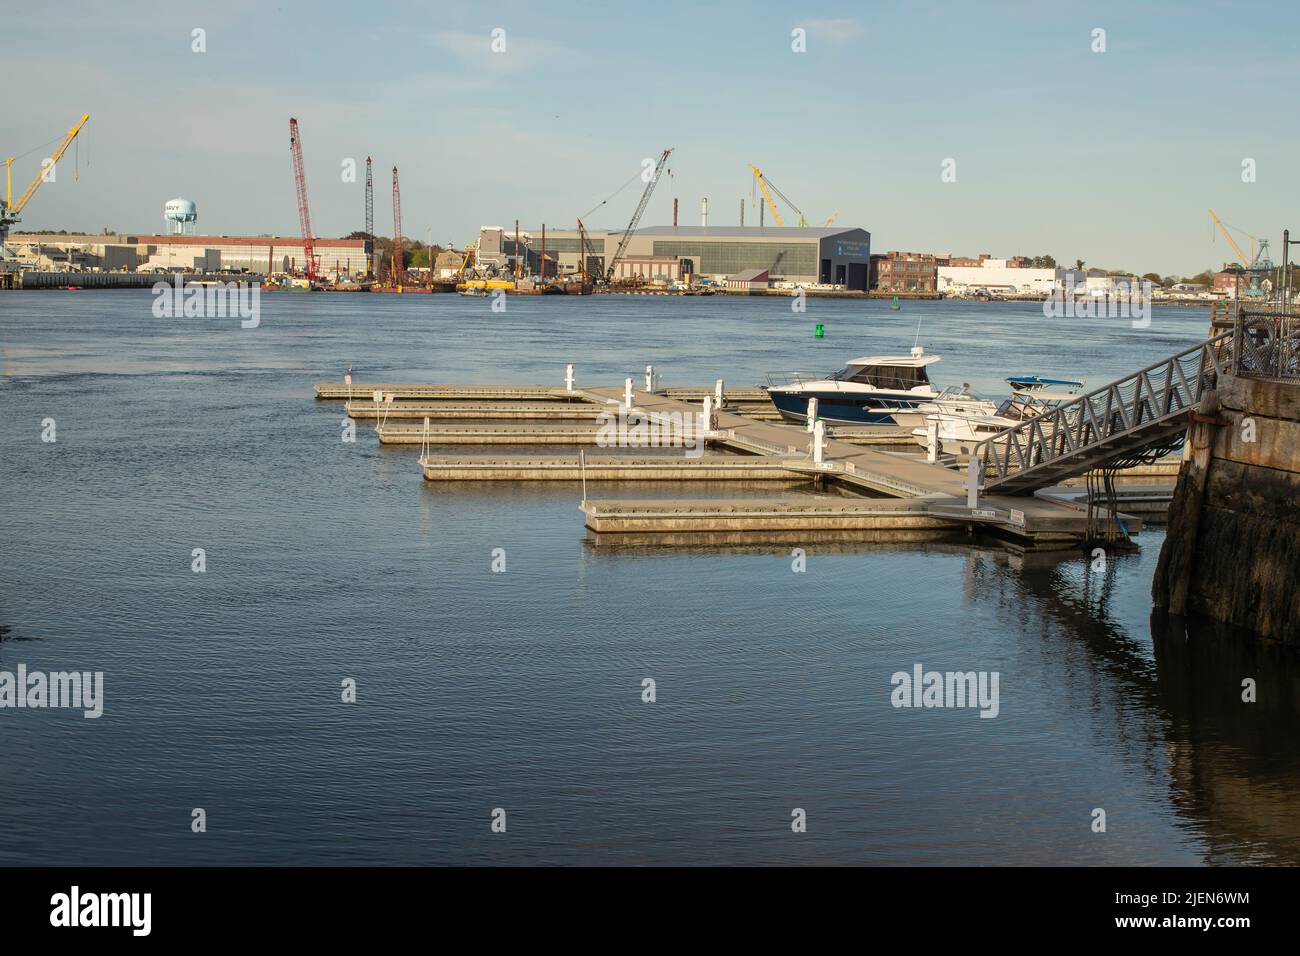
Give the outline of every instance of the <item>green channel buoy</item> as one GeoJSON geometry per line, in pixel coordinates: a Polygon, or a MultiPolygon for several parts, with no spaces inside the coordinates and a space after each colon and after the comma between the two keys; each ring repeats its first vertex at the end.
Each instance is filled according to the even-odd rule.
{"type": "Polygon", "coordinates": [[[815,325],[815,329],[814,333],[816,338],[824,338],[824,328],[823,324],[819,323],[815,325]]]}

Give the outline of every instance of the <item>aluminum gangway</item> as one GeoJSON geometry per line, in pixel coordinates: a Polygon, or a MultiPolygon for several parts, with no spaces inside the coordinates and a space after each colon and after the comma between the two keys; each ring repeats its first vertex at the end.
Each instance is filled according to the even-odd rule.
{"type": "Polygon", "coordinates": [[[1231,357],[1240,331],[1223,333],[989,437],[979,448],[986,494],[1026,494],[1158,445],[1173,443],[1184,429],[1206,390],[1214,387],[1218,375],[1233,370],[1231,357]]]}

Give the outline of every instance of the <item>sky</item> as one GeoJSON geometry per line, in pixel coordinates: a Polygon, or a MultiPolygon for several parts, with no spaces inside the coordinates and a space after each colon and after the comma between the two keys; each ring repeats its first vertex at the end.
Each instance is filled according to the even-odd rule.
{"type": "Polygon", "coordinates": [[[16,194],[83,111],[92,119],[23,215],[23,228],[157,233],[166,199],[194,199],[203,235],[299,234],[288,142],[289,117],[300,122],[314,233],[329,238],[364,229],[364,157],[375,159],[375,233],[392,234],[391,167],[400,168],[403,232],[410,239],[462,246],[490,224],[572,228],[580,215],[592,229],[625,227],[638,199],[642,161],[672,146],[671,172],[660,180],[641,225],[668,225],[676,196],[682,225],[698,225],[700,200],[709,197],[711,226],[756,222],[752,162],[818,226],[836,212],[835,225],[869,230],[873,249],[997,256],[1051,254],[1062,263],[1186,276],[1237,258],[1209,218],[1207,206],[1242,233],[1271,239],[1276,259],[1283,227],[1299,228],[1296,159],[1300,138],[1293,103],[1300,63],[1295,51],[1300,2],[935,2],[904,0],[864,3],[494,3],[179,2],[63,0],[7,10],[0,154],[12,157],[16,194]],[[345,181],[348,159],[358,164],[355,182],[345,181]]]}

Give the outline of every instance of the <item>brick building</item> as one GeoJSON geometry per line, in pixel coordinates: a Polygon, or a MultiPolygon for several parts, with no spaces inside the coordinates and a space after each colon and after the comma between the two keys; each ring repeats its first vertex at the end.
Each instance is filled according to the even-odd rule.
{"type": "Polygon", "coordinates": [[[1243,293],[1249,289],[1251,284],[1251,273],[1235,264],[1229,264],[1213,275],[1212,284],[1212,290],[1216,293],[1235,296],[1239,290],[1243,293]]]}
{"type": "Polygon", "coordinates": [[[937,293],[937,257],[931,254],[895,251],[884,254],[871,256],[871,288],[880,292],[903,293],[937,293]]]}

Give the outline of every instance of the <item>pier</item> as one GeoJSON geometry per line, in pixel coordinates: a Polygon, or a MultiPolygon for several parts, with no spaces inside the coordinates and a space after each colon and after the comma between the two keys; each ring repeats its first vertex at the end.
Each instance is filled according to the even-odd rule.
{"type": "Polygon", "coordinates": [[[1162,549],[1153,584],[1153,603],[1169,615],[1206,617],[1284,642],[1300,643],[1300,512],[1296,503],[1300,495],[1300,316],[1279,312],[1241,312],[1234,319],[1232,330],[1219,337],[1232,343],[1212,387],[1204,389],[1191,417],[1188,460],[1183,464],[1170,512],[1171,529],[1162,549]]]}
{"type": "Polygon", "coordinates": [[[1024,550],[1070,548],[1094,537],[1100,528],[1126,536],[1140,534],[1146,520],[1158,520],[1167,507],[1178,460],[1167,457],[1130,462],[1128,472],[1104,468],[1109,445],[1116,455],[1131,455],[1134,429],[1159,425],[1162,440],[1187,418],[1189,401],[1219,368],[1215,363],[1226,347],[1222,335],[1195,350],[1196,371],[1186,369],[1187,353],[1171,357],[1166,389],[1154,385],[1151,368],[1136,374],[1137,390],[1117,383],[1098,391],[1112,397],[1105,414],[1097,412],[1097,394],[1082,396],[1070,422],[1113,420],[1128,427],[1090,436],[1088,455],[1078,455],[1078,443],[1063,438],[1045,460],[1044,453],[1058,429],[1035,419],[1028,440],[1012,429],[987,444],[976,458],[984,478],[973,495],[968,487],[973,464],[950,459],[931,462],[908,432],[895,426],[845,426],[826,430],[819,449],[814,434],[775,415],[763,389],[699,385],[646,389],[595,385],[481,385],[382,383],[315,385],[318,401],[343,401],[347,415],[372,426],[380,445],[418,447],[421,473],[427,482],[572,482],[582,487],[579,509],[587,530],[596,535],[664,535],[663,541],[744,538],[775,540],[800,534],[873,541],[921,541],[988,533],[1024,550]],[[669,441],[655,447],[601,447],[601,422],[619,414],[651,425],[700,420],[710,403],[708,424],[696,444],[669,441]],[[699,484],[706,481],[725,493],[707,498],[599,498],[592,489],[619,482],[699,484]],[[749,484],[797,494],[746,496],[739,490],[749,484]],[[1113,485],[1105,502],[1086,486],[1104,476],[1113,485]],[[486,453],[452,452],[481,447],[486,453]]]}

